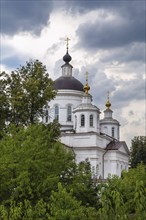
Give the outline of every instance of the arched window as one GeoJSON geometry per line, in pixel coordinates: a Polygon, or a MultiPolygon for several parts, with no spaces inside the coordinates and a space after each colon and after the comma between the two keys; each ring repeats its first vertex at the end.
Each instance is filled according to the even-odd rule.
{"type": "Polygon", "coordinates": [[[116,128],[112,127],[112,137],[116,136],[115,135],[115,129],[116,128]]]}
{"type": "Polygon", "coordinates": [[[75,131],[77,127],[77,116],[75,114],[75,131]]]}
{"type": "Polygon", "coordinates": [[[93,115],[91,113],[90,118],[90,126],[93,127],[93,115]]]}
{"type": "Polygon", "coordinates": [[[104,129],[103,131],[106,135],[108,131],[108,130],[107,126],[104,126],[103,130],[104,129]]]}
{"type": "Polygon", "coordinates": [[[67,121],[71,121],[72,119],[72,110],[70,104],[67,108],[67,121]]]}
{"type": "Polygon", "coordinates": [[[82,113],[81,118],[81,126],[85,126],[85,117],[82,113]]]}
{"type": "Polygon", "coordinates": [[[45,122],[48,123],[48,110],[46,110],[45,114],[46,118],[45,116],[45,122]]]}
{"type": "Polygon", "coordinates": [[[57,104],[55,107],[55,118],[58,122],[59,118],[59,106],[57,104]]]}

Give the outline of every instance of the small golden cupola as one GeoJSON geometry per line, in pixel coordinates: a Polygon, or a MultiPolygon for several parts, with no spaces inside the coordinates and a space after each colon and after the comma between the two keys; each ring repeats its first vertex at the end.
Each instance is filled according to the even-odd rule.
{"type": "Polygon", "coordinates": [[[88,94],[89,89],[90,91],[90,86],[88,84],[88,72],[86,70],[86,85],[85,83],[84,88],[85,94],[88,94]]]}
{"type": "Polygon", "coordinates": [[[109,98],[109,92],[107,92],[107,100],[105,106],[108,108],[106,109],[110,109],[111,105],[109,98]]]}

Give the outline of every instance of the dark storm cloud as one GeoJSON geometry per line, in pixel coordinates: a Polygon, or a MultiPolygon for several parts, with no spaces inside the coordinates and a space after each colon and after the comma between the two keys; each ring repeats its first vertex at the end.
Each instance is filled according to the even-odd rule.
{"type": "Polygon", "coordinates": [[[144,43],[139,43],[135,44],[130,44],[127,46],[119,48],[114,49],[108,53],[104,55],[101,59],[101,61],[107,63],[105,62],[109,62],[118,61],[120,63],[124,63],[137,61],[138,62],[145,63],[145,47],[144,43]]]}
{"type": "Polygon", "coordinates": [[[136,19],[141,19],[141,16],[143,16],[145,12],[145,0],[122,0],[68,0],[64,1],[62,0],[60,6],[61,7],[62,2],[64,2],[63,7],[65,7],[69,10],[73,12],[76,12],[85,13],[91,10],[101,9],[105,11],[115,12],[119,13],[124,17],[134,18],[132,17],[134,16],[138,18],[136,19]]]}
{"type": "Polygon", "coordinates": [[[18,32],[23,31],[27,31],[31,32],[35,34],[39,34],[43,26],[47,24],[49,17],[49,13],[51,12],[52,8],[52,1],[39,1],[35,0],[35,1],[22,0],[10,1],[6,0],[2,0],[1,3],[1,13],[0,17],[1,21],[1,26],[0,30],[2,34],[5,34],[12,35],[18,32]]]}
{"type": "Polygon", "coordinates": [[[133,3],[129,3],[125,2],[125,4],[116,4],[116,11],[113,3],[112,6],[114,7],[108,9],[103,7],[105,11],[105,15],[110,13],[111,11],[114,16],[115,16],[113,20],[110,20],[103,18],[99,20],[99,18],[95,21],[91,20],[89,19],[88,23],[81,24],[78,28],[77,30],[77,34],[79,38],[79,41],[77,45],[78,47],[82,47],[93,50],[97,50],[99,48],[107,48],[109,49],[115,47],[122,47],[123,45],[127,45],[133,42],[144,42],[145,40],[145,10],[144,3],[145,2],[141,1],[141,4],[137,4],[137,2],[133,3]]]}
{"type": "Polygon", "coordinates": [[[115,92],[112,98],[115,103],[117,103],[117,108],[122,107],[128,105],[133,99],[133,101],[136,100],[140,101],[141,100],[145,100],[145,83],[142,77],[143,76],[138,76],[134,79],[128,80],[121,80],[118,82],[114,82],[117,86],[118,84],[122,87],[120,89],[115,92]]]}
{"type": "MultiPolygon", "coordinates": [[[[83,13],[97,8],[98,9],[108,9],[112,8],[113,10],[113,8],[117,10],[120,4],[121,8],[122,6],[125,1],[121,0],[72,0],[66,1],[68,0],[62,2],[66,2],[66,7],[70,9],[71,11],[75,12],[79,11],[77,12],[83,13]]],[[[132,1],[132,0],[130,0],[125,3],[128,5],[130,1],[131,3],[132,1]]]]}

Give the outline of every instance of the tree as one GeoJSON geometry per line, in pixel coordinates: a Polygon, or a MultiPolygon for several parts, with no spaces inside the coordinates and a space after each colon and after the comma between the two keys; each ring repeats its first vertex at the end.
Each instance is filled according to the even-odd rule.
{"type": "Polygon", "coordinates": [[[105,184],[100,184],[101,189],[98,191],[100,192],[99,196],[101,203],[101,207],[98,212],[100,216],[101,219],[109,220],[112,219],[117,219],[121,220],[122,219],[135,220],[139,219],[144,220],[146,219],[142,216],[145,216],[146,212],[144,212],[145,208],[146,200],[146,166],[142,164],[140,164],[135,168],[131,168],[128,172],[126,171],[125,170],[122,174],[122,178],[120,178],[116,176],[109,178],[105,184]],[[141,214],[140,212],[141,209],[141,214]]]}
{"type": "Polygon", "coordinates": [[[132,145],[130,151],[130,163],[131,167],[136,167],[139,163],[144,162],[142,163],[146,164],[146,136],[137,136],[139,137],[134,137],[132,141],[132,145]]]}
{"type": "Polygon", "coordinates": [[[50,79],[45,66],[39,61],[35,59],[34,63],[33,61],[26,62],[26,65],[21,67],[14,71],[9,75],[4,72],[2,74],[0,85],[5,82],[4,86],[1,89],[0,99],[0,103],[2,106],[0,110],[4,111],[6,103],[8,103],[7,107],[9,107],[9,115],[4,114],[1,120],[6,122],[13,123],[17,125],[21,124],[26,126],[27,125],[35,123],[39,118],[44,116],[44,109],[43,107],[47,105],[48,101],[49,101],[55,97],[56,93],[53,89],[53,81],[50,79]]]}
{"type": "Polygon", "coordinates": [[[52,190],[57,188],[58,181],[62,180],[61,179],[61,173],[67,172],[68,168],[74,164],[74,157],[72,153],[64,148],[64,146],[57,141],[59,132],[59,130],[54,121],[54,123],[47,125],[46,126],[42,124],[31,125],[27,128],[19,127],[12,126],[9,130],[9,133],[1,140],[0,145],[0,186],[0,203],[10,206],[11,199],[16,202],[22,202],[25,200],[29,200],[32,205],[34,205],[41,199],[48,201],[52,190]]]}
{"type": "Polygon", "coordinates": [[[66,189],[67,187],[68,191],[73,190],[73,195],[80,201],[82,201],[82,205],[86,206],[87,207],[91,206],[96,208],[98,207],[97,192],[97,186],[95,182],[93,181],[92,177],[91,166],[88,160],[86,160],[81,162],[77,165],[71,170],[69,170],[70,174],[69,172],[68,178],[64,178],[66,185],[66,189]]]}
{"type": "MultiPolygon", "coordinates": [[[[62,144],[57,141],[60,133],[60,129],[58,123],[55,121],[47,125],[37,124],[29,125],[26,129],[22,126],[17,126],[11,125],[0,143],[0,164],[1,162],[0,171],[0,217],[7,219],[24,219],[28,218],[33,219],[44,219],[52,218],[54,215],[50,206],[51,195],[61,199],[57,201],[56,207],[61,204],[60,209],[63,209],[62,206],[64,200],[64,196],[70,204],[67,212],[75,216],[79,215],[81,220],[83,215],[87,219],[95,219],[90,217],[95,215],[95,211],[94,207],[87,207],[83,205],[89,200],[87,195],[91,188],[93,193],[94,189],[90,186],[89,182],[92,182],[91,178],[89,162],[81,163],[79,166],[75,164],[74,155],[71,151],[65,148],[62,144]],[[58,182],[62,183],[63,188],[58,188],[58,182]],[[76,186],[78,190],[81,187],[80,191],[75,191],[76,186]],[[69,172],[74,170],[74,174],[69,172]],[[83,196],[79,195],[81,192],[83,196]],[[72,205],[74,208],[70,209],[72,205]]],[[[51,200],[53,205],[54,200],[51,200]]]]}
{"type": "Polygon", "coordinates": [[[0,140],[2,136],[2,132],[5,128],[6,124],[5,125],[5,120],[8,116],[9,112],[9,106],[7,94],[6,92],[7,82],[6,77],[7,79],[8,75],[4,73],[0,73],[0,140]]]}
{"type": "Polygon", "coordinates": [[[74,219],[83,220],[81,219],[88,220],[95,220],[97,216],[96,210],[94,208],[88,207],[88,208],[84,206],[81,205],[81,201],[79,201],[73,196],[72,191],[68,192],[67,192],[65,188],[64,189],[60,183],[58,185],[58,190],[57,192],[53,191],[50,200],[50,205],[49,203],[50,213],[50,217],[47,219],[52,220],[61,220],[59,219],[66,220],[76,220],[74,219]]]}

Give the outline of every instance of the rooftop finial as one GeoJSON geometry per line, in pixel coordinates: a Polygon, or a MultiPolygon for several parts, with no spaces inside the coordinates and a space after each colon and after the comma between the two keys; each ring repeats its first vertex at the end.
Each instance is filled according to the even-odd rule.
{"type": "Polygon", "coordinates": [[[85,94],[88,94],[89,89],[90,91],[90,86],[88,84],[88,72],[86,70],[86,83],[84,87],[85,94]]]}
{"type": "Polygon", "coordinates": [[[69,63],[71,60],[72,59],[68,52],[68,47],[70,38],[69,40],[68,36],[65,40],[66,42],[67,51],[63,58],[63,60],[66,62],[64,63],[69,63]]]}
{"type": "Polygon", "coordinates": [[[110,92],[108,90],[107,92],[107,98],[109,101],[109,96],[110,92]]]}
{"type": "Polygon", "coordinates": [[[88,72],[86,70],[86,82],[88,82],[88,72]]]}
{"type": "Polygon", "coordinates": [[[109,90],[107,93],[107,100],[105,106],[108,108],[106,109],[110,109],[111,105],[110,101],[109,100],[109,90]]]}
{"type": "Polygon", "coordinates": [[[64,40],[66,41],[66,46],[68,52],[69,39],[70,40],[68,37],[64,40]]]}

